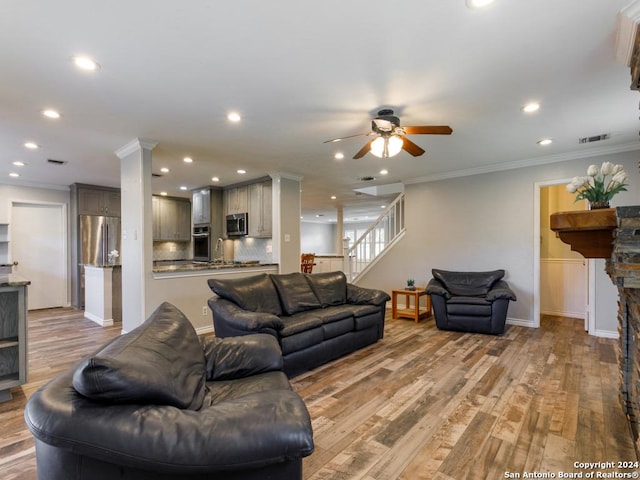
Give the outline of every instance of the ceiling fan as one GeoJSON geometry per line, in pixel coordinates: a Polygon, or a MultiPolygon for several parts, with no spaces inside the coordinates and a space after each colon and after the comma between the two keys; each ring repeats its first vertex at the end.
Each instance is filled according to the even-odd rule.
{"type": "Polygon", "coordinates": [[[372,119],[372,131],[365,133],[348,136],[334,139],[323,142],[326,143],[337,142],[349,138],[360,136],[376,136],[365,144],[353,157],[355,159],[361,158],[369,152],[381,158],[385,158],[395,156],[403,149],[415,157],[425,154],[425,150],[407,138],[406,135],[423,134],[449,135],[453,132],[450,126],[411,126],[401,127],[399,118],[395,116],[393,110],[389,109],[383,109],[378,111],[378,116],[372,119]]]}

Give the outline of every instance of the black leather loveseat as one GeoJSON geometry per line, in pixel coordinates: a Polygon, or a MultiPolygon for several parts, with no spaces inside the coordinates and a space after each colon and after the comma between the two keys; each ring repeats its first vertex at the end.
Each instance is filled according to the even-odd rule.
{"type": "Polygon", "coordinates": [[[58,376],[31,396],[25,410],[25,420],[35,439],[38,480],[102,480],[125,479],[135,480],[274,479],[302,479],[302,458],[313,451],[312,429],[307,409],[298,395],[291,390],[288,379],[282,370],[282,355],[272,336],[262,335],[228,339],[208,337],[201,344],[191,323],[172,305],[164,303],[139,327],[115,339],[76,367],[58,376]]]}
{"type": "Polygon", "coordinates": [[[261,333],[268,333],[278,340],[284,357],[284,371],[290,376],[313,368],[377,341],[383,337],[384,329],[385,306],[390,297],[383,291],[359,287],[348,283],[345,274],[339,271],[315,274],[292,273],[288,274],[264,274],[238,279],[209,279],[208,284],[216,295],[209,300],[216,336],[225,337],[261,333]]]}
{"type": "Polygon", "coordinates": [[[505,330],[509,301],[516,301],[516,296],[507,283],[502,279],[505,274],[505,270],[498,270],[482,272],[460,272],[432,269],[433,278],[429,282],[425,290],[430,296],[436,324],[438,329],[491,334],[502,334],[505,330]]]}

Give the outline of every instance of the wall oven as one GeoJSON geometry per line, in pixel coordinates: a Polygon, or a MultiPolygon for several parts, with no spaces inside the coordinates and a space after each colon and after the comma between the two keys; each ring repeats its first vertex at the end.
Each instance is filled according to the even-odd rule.
{"type": "Polygon", "coordinates": [[[210,227],[208,226],[194,226],[193,235],[193,246],[194,252],[193,261],[199,261],[210,262],[211,256],[210,227]]]}
{"type": "Polygon", "coordinates": [[[226,230],[227,236],[243,236],[248,234],[248,213],[237,213],[237,214],[226,215],[226,230]]]}

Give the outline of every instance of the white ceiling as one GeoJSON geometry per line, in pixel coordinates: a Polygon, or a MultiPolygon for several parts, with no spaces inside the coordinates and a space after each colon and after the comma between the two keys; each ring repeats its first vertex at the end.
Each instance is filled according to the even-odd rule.
{"type": "Polygon", "coordinates": [[[239,0],[234,2],[147,0],[88,1],[84,0],[24,0],[0,2],[0,182],[57,187],[77,182],[119,186],[119,161],[113,152],[137,137],[159,142],[153,153],[154,174],[164,165],[172,172],[153,180],[154,194],[165,189],[170,195],[187,196],[177,187],[195,188],[209,183],[213,175],[220,177],[220,187],[278,171],[303,176],[302,206],[306,219],[320,212],[332,219],[337,205],[345,207],[345,216],[364,214],[362,208],[380,204],[382,199],[354,193],[355,188],[438,178],[580,157],[592,154],[638,149],[638,92],[629,90],[630,69],[616,58],[617,15],[631,0],[497,0],[483,11],[466,8],[464,0],[347,1],[239,0]],[[392,107],[404,125],[451,125],[452,136],[413,135],[409,138],[428,152],[417,159],[405,153],[384,161],[369,154],[358,160],[350,159],[368,140],[362,136],[331,144],[324,140],[370,131],[370,120],[381,107],[392,107]],[[102,66],[96,73],[79,72],[72,64],[71,56],[89,54],[102,66]],[[609,140],[580,146],[577,138],[609,133],[609,140]],[[44,108],[57,108],[63,117],[53,122],[40,116],[44,108]],[[526,115],[519,109],[533,99],[542,105],[537,113],[526,115]],[[231,109],[241,113],[244,121],[234,125],[225,119],[231,109]],[[31,139],[42,147],[28,152],[22,144],[31,139]],[[554,142],[544,148],[535,142],[548,136],[554,142]],[[48,165],[47,158],[66,161],[64,166],[48,165]],[[17,159],[28,163],[19,170],[11,164],[17,159]],[[345,152],[344,161],[332,158],[337,150],[345,152]],[[185,155],[195,159],[190,166],[181,161],[185,155]],[[248,171],[243,178],[235,172],[240,166],[248,171]],[[359,181],[362,176],[377,177],[372,182],[359,181]],[[14,171],[21,173],[18,180],[7,176],[14,171]]]}

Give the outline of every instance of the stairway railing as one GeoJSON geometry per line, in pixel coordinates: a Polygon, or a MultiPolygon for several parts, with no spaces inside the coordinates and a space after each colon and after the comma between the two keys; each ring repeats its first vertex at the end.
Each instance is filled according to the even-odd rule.
{"type": "Polygon", "coordinates": [[[354,243],[351,247],[345,248],[344,257],[344,270],[350,282],[356,283],[358,279],[373,267],[405,233],[404,214],[404,193],[400,193],[394,200],[371,225],[354,243]]]}

